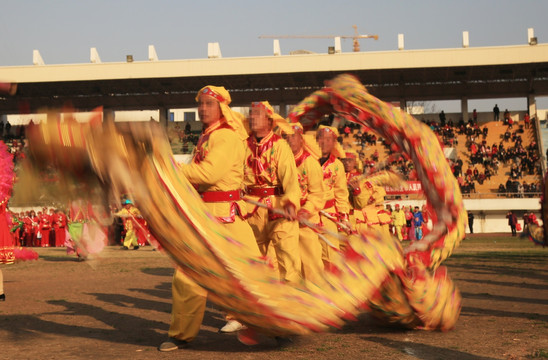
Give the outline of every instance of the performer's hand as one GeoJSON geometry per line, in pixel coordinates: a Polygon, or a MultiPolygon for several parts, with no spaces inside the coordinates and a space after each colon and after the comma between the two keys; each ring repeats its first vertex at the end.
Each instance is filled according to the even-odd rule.
{"type": "Polygon", "coordinates": [[[358,176],[356,176],[352,178],[348,181],[349,186],[353,189],[356,189],[360,187],[360,181],[358,176]]]}
{"type": "Polygon", "coordinates": [[[284,208],[285,217],[290,220],[296,220],[297,216],[296,214],[296,210],[294,205],[290,203],[289,203],[285,205],[284,208]]]}
{"type": "Polygon", "coordinates": [[[341,224],[344,226],[344,230],[347,232],[352,232],[353,229],[351,223],[347,220],[343,220],[342,222],[341,220],[341,224]]]}
{"type": "Polygon", "coordinates": [[[306,210],[301,208],[298,212],[297,215],[297,217],[298,219],[309,220],[312,215],[309,211],[306,210]]]}

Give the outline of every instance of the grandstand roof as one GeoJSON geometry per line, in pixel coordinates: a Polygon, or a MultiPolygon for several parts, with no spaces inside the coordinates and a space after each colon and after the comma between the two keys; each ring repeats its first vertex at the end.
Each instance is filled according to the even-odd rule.
{"type": "Polygon", "coordinates": [[[57,65],[43,65],[0,67],[0,79],[19,83],[18,95],[10,98],[0,98],[0,113],[17,112],[22,101],[34,109],[44,106],[60,106],[69,101],[82,110],[101,105],[115,109],[139,109],[165,107],[185,107],[193,104],[196,91],[206,84],[222,85],[231,90],[235,106],[259,99],[267,99],[274,103],[296,103],[312,91],[322,86],[325,80],[344,72],[354,73],[366,84],[371,92],[385,101],[414,100],[435,100],[469,98],[525,97],[529,94],[548,96],[548,44],[531,45],[421,50],[324,54],[180,60],[146,61],[57,65]]]}

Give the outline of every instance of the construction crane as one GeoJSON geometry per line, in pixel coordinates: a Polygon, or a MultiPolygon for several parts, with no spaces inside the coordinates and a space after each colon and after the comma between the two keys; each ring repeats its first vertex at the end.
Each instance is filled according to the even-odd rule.
{"type": "Polygon", "coordinates": [[[355,34],[350,36],[351,35],[281,35],[277,36],[269,35],[262,35],[258,37],[261,39],[296,39],[300,38],[309,39],[332,39],[336,38],[347,39],[353,39],[353,52],[359,52],[360,48],[359,39],[365,39],[372,38],[378,41],[378,35],[359,34],[357,29],[357,25],[353,25],[354,30],[355,34]]]}

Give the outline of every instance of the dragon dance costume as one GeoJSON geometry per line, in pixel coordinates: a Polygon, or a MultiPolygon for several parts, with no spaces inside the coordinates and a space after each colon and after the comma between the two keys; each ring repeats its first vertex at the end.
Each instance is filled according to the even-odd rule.
{"type": "MultiPolygon", "coordinates": [[[[306,128],[323,114],[334,112],[371,129],[415,162],[419,180],[430,185],[425,187],[425,195],[432,208],[433,229],[430,233],[403,251],[398,240],[373,229],[345,239],[345,248],[329,254],[330,269],[321,274],[322,286],[313,286],[305,282],[298,284],[283,282],[273,275],[269,265],[258,254],[258,250],[245,245],[247,237],[237,231],[231,231],[218,218],[219,213],[201,200],[201,195],[190,183],[201,184],[174,163],[166,135],[152,124],[130,126],[122,132],[111,123],[100,126],[94,123],[69,125],[52,122],[32,129],[28,136],[33,158],[37,161],[49,162],[65,172],[73,172],[75,166],[88,166],[119,196],[121,191],[131,188],[144,216],[164,250],[195,284],[207,291],[210,299],[249,327],[246,337],[255,330],[271,335],[304,334],[330,330],[367,309],[386,321],[413,328],[450,330],[455,324],[460,310],[460,295],[441,263],[448,257],[463,238],[467,219],[458,185],[434,135],[425,125],[369,94],[363,85],[353,76],[341,75],[329,82],[328,86],[303,100],[289,116],[293,122],[299,121],[306,128]],[[71,161],[62,162],[53,155],[67,152],[67,147],[71,148],[71,161]],[[63,131],[70,131],[73,137],[59,137],[63,131]]],[[[341,181],[346,192],[344,199],[348,201],[345,176],[340,163],[341,181]]],[[[223,156],[239,151],[238,147],[231,147],[223,156]]],[[[336,212],[343,214],[348,213],[343,204],[336,212]]],[[[196,171],[196,177],[205,176],[206,172],[196,171]]],[[[226,169],[228,161],[219,166],[226,169]]]]}

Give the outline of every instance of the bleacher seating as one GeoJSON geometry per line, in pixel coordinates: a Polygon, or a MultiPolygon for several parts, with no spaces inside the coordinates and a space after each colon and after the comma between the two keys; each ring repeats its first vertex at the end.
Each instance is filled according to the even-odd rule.
{"type": "MultiPolygon", "coordinates": [[[[491,179],[485,181],[482,185],[475,181],[475,195],[471,193],[472,196],[491,197],[497,196],[498,188],[500,184],[505,184],[509,177],[512,163],[513,162],[509,161],[505,163],[500,162],[498,171],[492,174],[491,179]]],[[[379,157],[379,163],[387,159],[389,155],[389,151],[383,144],[381,139],[377,139],[375,145],[371,145],[367,144],[362,147],[360,142],[356,135],[360,131],[355,129],[349,137],[343,135],[342,142],[344,148],[352,148],[359,153],[362,152],[369,161],[377,150],[379,157]]],[[[500,122],[490,121],[478,124],[480,129],[487,127],[488,133],[484,140],[482,135],[475,139],[476,143],[480,144],[485,140],[487,145],[491,147],[494,143],[498,145],[502,140],[505,149],[515,146],[512,140],[504,141],[503,136],[509,127],[500,122]]],[[[462,172],[464,174],[469,167],[472,169],[476,167],[480,173],[485,171],[484,164],[471,165],[470,158],[470,151],[467,147],[468,143],[466,134],[459,134],[455,128],[455,141],[457,152],[457,157],[463,160],[462,172]]],[[[532,142],[536,141],[535,129],[531,127],[527,129],[524,129],[521,135],[523,148],[527,148],[532,142]]],[[[538,173],[531,175],[524,172],[518,181],[522,183],[524,181],[529,184],[534,183],[540,184],[542,179],[538,173]]],[[[523,125],[523,121],[514,124],[512,132],[518,129],[523,125]]]]}

